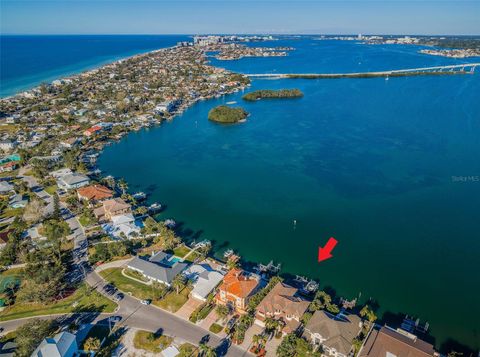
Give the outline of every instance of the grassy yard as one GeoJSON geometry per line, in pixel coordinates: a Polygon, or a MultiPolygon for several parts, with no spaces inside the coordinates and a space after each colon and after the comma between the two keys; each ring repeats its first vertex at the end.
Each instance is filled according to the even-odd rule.
{"type": "Polygon", "coordinates": [[[23,214],[24,208],[8,208],[4,210],[3,210],[0,216],[1,219],[4,219],[12,217],[20,216],[23,214]]]}
{"type": "Polygon", "coordinates": [[[188,299],[188,296],[191,289],[185,288],[177,294],[176,291],[172,291],[165,295],[165,297],[161,300],[153,302],[154,304],[166,310],[171,312],[175,312],[181,308],[185,304],[188,299]]]}
{"type": "Polygon", "coordinates": [[[52,195],[57,191],[58,187],[55,185],[51,185],[44,188],[44,189],[48,194],[52,195]]]}
{"type": "Polygon", "coordinates": [[[209,331],[216,334],[217,334],[223,330],[223,326],[220,325],[216,323],[214,323],[210,326],[209,331]]]}
{"type": "Polygon", "coordinates": [[[137,271],[126,268],[123,271],[124,274],[135,279],[142,281],[146,283],[150,281],[142,275],[142,274],[137,271]]]}
{"type": "Polygon", "coordinates": [[[95,220],[93,220],[89,217],[85,215],[81,215],[79,218],[79,221],[80,223],[84,228],[93,224],[96,223],[95,220]]]}
{"type": "Polygon", "coordinates": [[[187,343],[185,343],[178,347],[180,353],[179,354],[177,357],[197,357],[198,355],[198,349],[194,345],[187,343]]]}
{"type": "Polygon", "coordinates": [[[163,335],[157,335],[151,332],[140,330],[138,330],[134,337],[133,343],[135,348],[144,350],[155,353],[159,353],[166,348],[169,347],[173,340],[171,337],[163,335]]]}
{"type": "Polygon", "coordinates": [[[126,293],[130,293],[134,296],[141,299],[149,299],[154,300],[153,287],[135,281],[124,276],[121,272],[123,268],[111,268],[104,270],[99,273],[102,277],[120,290],[126,293]]]}
{"type": "Polygon", "coordinates": [[[185,260],[185,261],[190,262],[194,262],[195,260],[196,259],[200,257],[201,255],[197,252],[195,251],[191,253],[185,260]]]}
{"type": "Polygon", "coordinates": [[[173,251],[174,255],[180,258],[182,258],[186,256],[186,255],[192,250],[183,244],[173,249],[173,251]]]}
{"type": "Polygon", "coordinates": [[[104,312],[113,312],[118,304],[111,301],[96,291],[90,291],[90,288],[83,283],[72,295],[56,302],[49,304],[15,304],[6,308],[0,314],[0,321],[4,321],[21,318],[43,315],[76,312],[89,312],[93,311],[104,312]],[[77,305],[73,306],[75,302],[77,305]]]}

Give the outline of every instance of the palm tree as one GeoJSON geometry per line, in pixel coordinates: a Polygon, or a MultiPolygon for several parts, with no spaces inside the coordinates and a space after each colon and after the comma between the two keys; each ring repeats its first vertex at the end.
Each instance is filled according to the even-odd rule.
{"type": "Polygon", "coordinates": [[[217,354],[214,348],[211,347],[204,343],[203,343],[199,345],[200,356],[205,357],[216,357],[217,355],[217,354]]]}
{"type": "Polygon", "coordinates": [[[128,189],[128,185],[126,181],[122,178],[118,180],[117,185],[122,191],[123,196],[125,194],[127,189],[128,189]]]}
{"type": "Polygon", "coordinates": [[[278,320],[274,319],[275,318],[268,317],[265,321],[265,327],[268,332],[272,332],[276,331],[279,327],[280,324],[278,320]]]}
{"type": "Polygon", "coordinates": [[[185,287],[186,283],[186,279],[182,274],[178,274],[173,280],[172,282],[172,286],[176,291],[177,295],[179,294],[180,290],[181,290],[185,287]]]}
{"type": "Polygon", "coordinates": [[[89,351],[97,351],[100,347],[101,342],[100,341],[98,338],[94,337],[90,337],[85,341],[84,346],[84,350],[89,351]]]}
{"type": "Polygon", "coordinates": [[[222,320],[226,318],[229,314],[229,312],[230,312],[228,307],[224,305],[218,305],[216,308],[216,312],[217,314],[222,320]]]}

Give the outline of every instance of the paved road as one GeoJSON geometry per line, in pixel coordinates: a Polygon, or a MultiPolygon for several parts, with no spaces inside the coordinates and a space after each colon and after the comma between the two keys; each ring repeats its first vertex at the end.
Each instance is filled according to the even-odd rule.
{"type": "MultiPolygon", "coordinates": [[[[118,304],[118,310],[112,314],[102,314],[94,313],[44,316],[43,319],[54,318],[65,324],[75,321],[80,322],[92,322],[96,323],[108,321],[109,316],[121,316],[121,321],[117,324],[121,326],[146,330],[153,332],[161,331],[165,334],[197,345],[208,340],[208,344],[216,348],[218,354],[235,357],[250,355],[248,352],[235,345],[230,345],[230,340],[222,339],[203,328],[168,312],[151,305],[144,305],[137,299],[126,294],[118,304]]],[[[76,217],[72,215],[65,205],[61,202],[62,215],[71,228],[71,234],[74,240],[73,261],[73,269],[68,278],[74,280],[84,280],[93,288],[107,297],[111,298],[104,288],[107,283],[91,267],[88,262],[88,242],[83,229],[76,217]]],[[[23,176],[23,180],[31,187],[35,189],[36,194],[46,202],[53,209],[53,198],[41,188],[35,178],[28,176],[23,176]]],[[[9,321],[0,323],[5,332],[12,331],[32,319],[27,318],[9,321]]]]}

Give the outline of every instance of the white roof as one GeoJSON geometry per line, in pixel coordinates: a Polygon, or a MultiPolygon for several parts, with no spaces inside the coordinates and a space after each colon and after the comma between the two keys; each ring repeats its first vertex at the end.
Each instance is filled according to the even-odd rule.
{"type": "Polygon", "coordinates": [[[196,264],[191,266],[183,273],[187,278],[193,282],[193,289],[191,293],[193,296],[201,299],[205,299],[210,293],[223,279],[224,275],[223,273],[213,269],[210,265],[206,264],[196,264]]]}
{"type": "Polygon", "coordinates": [[[178,355],[180,353],[178,349],[174,346],[169,346],[160,353],[165,357],[174,357],[178,355]]]}
{"type": "Polygon", "coordinates": [[[73,173],[71,169],[67,168],[64,168],[57,170],[50,173],[50,175],[57,179],[63,176],[68,175],[73,173]]]}
{"type": "Polygon", "coordinates": [[[9,183],[5,181],[0,181],[0,192],[8,192],[14,189],[14,186],[9,183]]]}
{"type": "Polygon", "coordinates": [[[133,214],[129,213],[128,214],[124,214],[113,216],[112,215],[111,220],[114,226],[118,226],[122,224],[133,223],[135,220],[133,214]]]}

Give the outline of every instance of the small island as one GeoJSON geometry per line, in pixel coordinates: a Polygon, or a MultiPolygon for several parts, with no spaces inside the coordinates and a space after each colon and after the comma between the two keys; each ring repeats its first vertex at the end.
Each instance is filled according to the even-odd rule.
{"type": "Polygon", "coordinates": [[[298,89],[283,89],[279,90],[260,90],[254,91],[246,94],[241,98],[247,101],[255,101],[261,99],[269,99],[292,98],[296,98],[303,97],[303,93],[298,89]]]}
{"type": "Polygon", "coordinates": [[[208,115],[208,119],[215,122],[222,123],[226,123],[230,124],[233,123],[237,123],[245,120],[248,114],[243,108],[239,107],[231,107],[224,105],[220,105],[210,110],[208,115]]]}

